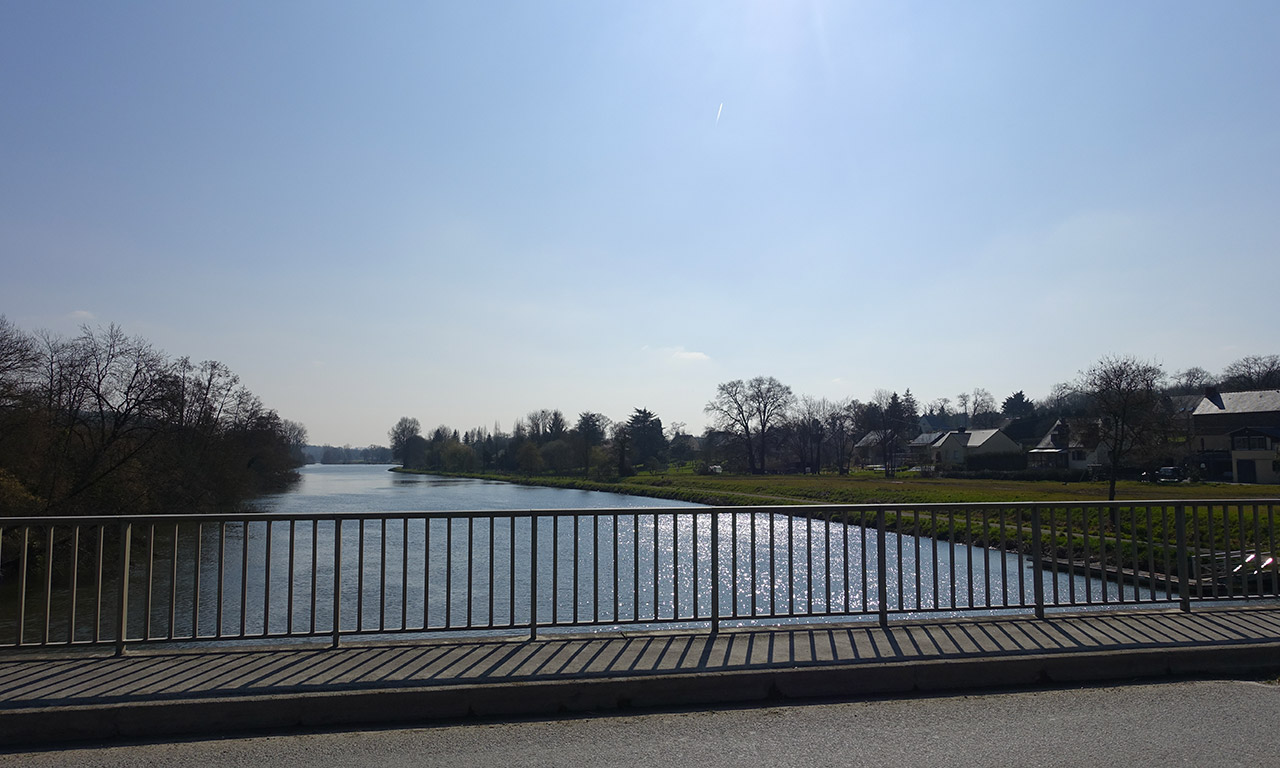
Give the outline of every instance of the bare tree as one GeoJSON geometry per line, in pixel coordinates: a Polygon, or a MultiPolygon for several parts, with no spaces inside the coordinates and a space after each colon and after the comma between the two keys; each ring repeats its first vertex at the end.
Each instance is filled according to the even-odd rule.
{"type": "Polygon", "coordinates": [[[1223,386],[1230,391],[1245,391],[1280,388],[1280,355],[1250,355],[1232,363],[1225,368],[1221,377],[1223,386]]]}
{"type": "Polygon", "coordinates": [[[1202,394],[1206,387],[1213,386],[1215,382],[1214,377],[1204,368],[1197,366],[1193,366],[1173,374],[1173,380],[1171,391],[1177,394],[1202,394]]]}
{"type": "Polygon", "coordinates": [[[970,404],[971,398],[970,394],[966,392],[961,392],[956,397],[956,402],[959,407],[959,411],[958,415],[962,416],[966,427],[968,426],[970,418],[970,404]]]}
{"type": "Polygon", "coordinates": [[[984,388],[978,387],[972,390],[970,402],[973,426],[981,428],[990,428],[996,426],[999,416],[995,399],[989,391],[984,388]]]}
{"type": "Polygon", "coordinates": [[[67,339],[47,333],[25,337],[0,317],[0,468],[22,486],[22,499],[37,500],[32,510],[63,513],[91,510],[97,513],[133,512],[198,506],[211,501],[234,501],[295,476],[292,469],[301,461],[305,430],[300,424],[283,420],[243,387],[223,365],[205,362],[197,370],[186,357],[173,360],[140,338],[127,336],[118,326],[83,328],[78,336],[67,339]]]}
{"type": "Polygon", "coordinates": [[[717,428],[734,436],[741,444],[747,456],[749,469],[753,473],[765,472],[769,432],[783,416],[794,401],[794,396],[790,388],[772,377],[756,377],[747,382],[736,380],[720,384],[717,389],[717,396],[704,407],[704,412],[713,416],[717,428]]]}
{"type": "Polygon", "coordinates": [[[40,359],[34,339],[10,323],[5,316],[0,315],[0,407],[4,406],[22,390],[29,378],[38,368],[40,359]]]}
{"type": "Polygon", "coordinates": [[[1121,463],[1133,450],[1149,441],[1160,429],[1163,398],[1160,388],[1165,375],[1159,364],[1129,357],[1104,357],[1079,376],[1076,389],[1088,396],[1099,426],[1101,439],[1106,444],[1110,466],[1109,500],[1114,500],[1117,473],[1121,463]]]}
{"type": "Polygon", "coordinates": [[[1060,382],[1052,386],[1049,395],[1041,402],[1047,413],[1062,416],[1081,416],[1088,407],[1088,395],[1080,390],[1077,382],[1060,382]]]}
{"type": "Polygon", "coordinates": [[[826,442],[830,449],[838,473],[842,475],[848,474],[854,446],[856,442],[858,413],[862,405],[856,400],[846,399],[835,402],[824,418],[824,431],[826,442]]]}
{"type": "Polygon", "coordinates": [[[752,412],[750,406],[747,386],[741,379],[718,384],[716,397],[704,406],[704,412],[712,416],[717,429],[734,437],[743,446],[748,462],[749,471],[753,474],[757,473],[756,456],[754,448],[752,412]]]}
{"type": "Polygon", "coordinates": [[[833,405],[825,399],[816,399],[806,395],[797,400],[786,416],[786,437],[797,460],[801,466],[816,473],[821,473],[822,453],[822,446],[827,425],[826,418],[833,409],[833,405]]]}

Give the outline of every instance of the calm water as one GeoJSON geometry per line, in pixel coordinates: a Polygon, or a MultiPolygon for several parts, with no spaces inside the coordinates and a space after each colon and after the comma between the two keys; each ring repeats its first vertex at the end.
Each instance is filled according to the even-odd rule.
{"type": "Polygon", "coordinates": [[[701,505],[608,493],[527,486],[492,481],[390,472],[390,465],[308,465],[300,470],[302,481],[288,492],[264,497],[254,506],[264,512],[325,514],[329,513],[441,511],[667,507],[697,507],[701,505]]]}
{"type": "MultiPolygon", "coordinates": [[[[809,623],[830,612],[875,613],[879,600],[876,532],[857,526],[765,512],[748,513],[632,496],[388,472],[386,466],[310,466],[302,469],[302,482],[288,492],[265,497],[255,505],[262,516],[251,521],[135,530],[130,585],[130,637],[326,633],[338,602],[342,631],[512,627],[531,621],[534,523],[530,516],[445,519],[445,515],[370,521],[270,522],[276,514],[422,513],[428,511],[559,511],[537,517],[537,620],[593,625],[690,623],[710,618],[713,604],[712,525],[719,526],[719,615],[740,624],[764,623],[766,614],[809,623]],[[582,509],[618,510],[607,516],[575,516],[582,509]]],[[[955,616],[975,612],[970,606],[1031,604],[1034,588],[1029,560],[1016,554],[890,533],[885,536],[887,605],[893,612],[955,616]]],[[[39,589],[28,588],[25,634],[39,633],[47,612],[53,637],[92,638],[95,626],[106,636],[114,635],[114,568],[107,564],[103,608],[95,611],[96,588],[78,588],[74,599],[58,578],[48,612],[39,589]]],[[[1116,600],[1118,585],[1056,574],[1060,599],[1116,600]]],[[[0,642],[16,635],[17,618],[8,610],[0,619],[0,642]]],[[[2,604],[17,605],[14,583],[0,585],[2,604]]],[[[1054,601],[1055,574],[1044,574],[1046,600],[1054,601]]]]}

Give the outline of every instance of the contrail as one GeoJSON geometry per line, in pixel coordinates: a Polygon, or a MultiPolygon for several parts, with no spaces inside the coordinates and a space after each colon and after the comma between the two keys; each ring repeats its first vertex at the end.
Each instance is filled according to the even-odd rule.
{"type": "Polygon", "coordinates": [[[716,119],[716,124],[717,126],[723,109],[723,102],[721,102],[718,109],[716,119]]]}

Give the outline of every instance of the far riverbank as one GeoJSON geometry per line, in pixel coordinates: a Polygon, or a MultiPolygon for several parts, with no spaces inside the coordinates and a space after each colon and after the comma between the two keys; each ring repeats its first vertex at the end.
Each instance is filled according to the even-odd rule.
{"type": "MultiPolygon", "coordinates": [[[[903,473],[892,479],[875,472],[855,472],[848,475],[699,475],[682,468],[659,474],[643,474],[606,482],[570,476],[536,475],[496,472],[453,473],[430,470],[414,470],[395,467],[393,472],[479,479],[534,486],[597,491],[718,506],[743,506],[819,504],[903,504],[999,502],[1014,503],[1042,501],[1088,503],[1106,501],[1108,488],[1106,482],[1076,482],[967,479],[926,477],[903,473]]],[[[1179,483],[1155,485],[1123,480],[1116,487],[1116,500],[1231,499],[1280,498],[1280,486],[1215,483],[1179,483]]]]}

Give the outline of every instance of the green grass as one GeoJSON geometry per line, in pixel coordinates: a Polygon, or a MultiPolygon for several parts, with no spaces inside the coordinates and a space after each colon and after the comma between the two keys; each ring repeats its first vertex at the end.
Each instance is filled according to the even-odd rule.
{"type": "MultiPolygon", "coordinates": [[[[600,491],[688,501],[719,506],[789,504],[903,504],[1054,501],[1087,503],[1106,500],[1106,482],[1008,481],[918,477],[907,475],[886,479],[879,473],[857,472],[848,476],[828,475],[698,475],[686,470],[673,470],[660,475],[642,474],[611,482],[552,475],[521,475],[510,473],[471,473],[467,476],[524,484],[600,491]]],[[[1280,498],[1280,486],[1209,483],[1156,485],[1124,481],[1117,483],[1117,500],[1168,499],[1237,499],[1280,498]]]]}

